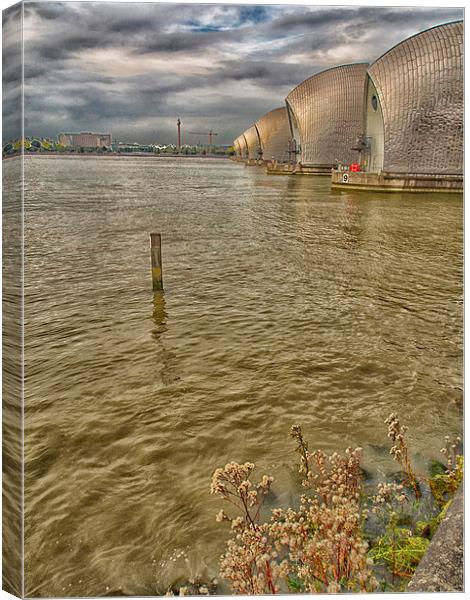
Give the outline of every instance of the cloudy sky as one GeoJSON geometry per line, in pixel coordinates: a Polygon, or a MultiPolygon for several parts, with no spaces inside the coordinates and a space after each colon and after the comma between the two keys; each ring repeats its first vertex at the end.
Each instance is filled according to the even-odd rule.
{"type": "MultiPolygon", "coordinates": [[[[109,3],[104,2],[26,2],[24,11],[25,67],[25,135],[56,137],[60,131],[109,131],[119,140],[168,143],[176,141],[176,118],[182,118],[183,143],[197,142],[199,136],[188,136],[187,131],[219,131],[218,143],[228,144],[265,112],[282,105],[286,94],[304,79],[319,71],[336,65],[358,61],[372,61],[399,41],[431,26],[464,17],[462,8],[411,7],[329,6],[206,4],[109,3]]],[[[15,81],[18,71],[18,20],[13,12],[4,19],[4,110],[5,140],[14,135],[13,107],[18,91],[15,81]]]]}

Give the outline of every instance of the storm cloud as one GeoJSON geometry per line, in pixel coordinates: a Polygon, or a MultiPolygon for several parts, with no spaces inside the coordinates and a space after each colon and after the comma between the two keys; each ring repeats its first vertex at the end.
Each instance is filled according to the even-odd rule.
{"type": "MultiPolygon", "coordinates": [[[[27,2],[24,6],[24,86],[26,135],[54,137],[61,131],[110,131],[118,140],[167,143],[175,142],[176,120],[179,116],[183,124],[183,142],[195,142],[186,132],[212,129],[219,132],[218,143],[227,144],[267,111],[282,105],[288,92],[303,80],[317,72],[335,65],[359,61],[371,62],[401,40],[437,24],[463,18],[463,10],[459,8],[322,7],[287,5],[174,4],[89,2],[27,2]]],[[[4,12],[4,139],[15,137],[18,131],[17,113],[19,82],[18,9],[4,12]]]]}

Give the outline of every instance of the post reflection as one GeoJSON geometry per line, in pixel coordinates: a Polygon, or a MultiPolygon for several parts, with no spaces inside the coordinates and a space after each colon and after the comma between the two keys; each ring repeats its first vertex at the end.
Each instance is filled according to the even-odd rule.
{"type": "Polygon", "coordinates": [[[152,304],[153,304],[153,309],[152,318],[155,326],[152,331],[152,335],[155,339],[159,339],[162,333],[168,330],[167,320],[168,316],[166,309],[166,305],[165,298],[163,289],[158,291],[154,292],[152,304]]]}
{"type": "Polygon", "coordinates": [[[166,304],[165,295],[163,290],[159,290],[154,292],[152,303],[153,305],[152,318],[154,326],[151,333],[152,337],[157,343],[157,363],[156,367],[160,370],[161,381],[164,386],[169,386],[180,380],[177,370],[177,360],[176,355],[173,351],[169,350],[164,340],[164,335],[168,330],[168,314],[166,308],[166,304]]]}

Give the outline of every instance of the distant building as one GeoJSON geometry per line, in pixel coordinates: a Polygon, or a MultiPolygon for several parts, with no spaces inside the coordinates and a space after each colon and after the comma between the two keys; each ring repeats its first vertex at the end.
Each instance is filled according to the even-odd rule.
{"type": "Polygon", "coordinates": [[[112,145],[114,151],[120,152],[131,153],[151,153],[156,150],[156,146],[152,145],[141,144],[137,142],[128,143],[126,142],[118,142],[112,145]]]}
{"type": "Polygon", "coordinates": [[[59,144],[68,147],[79,148],[81,147],[88,148],[111,147],[112,143],[112,138],[111,134],[107,134],[86,132],[82,132],[78,133],[59,133],[58,140],[59,144]]]}

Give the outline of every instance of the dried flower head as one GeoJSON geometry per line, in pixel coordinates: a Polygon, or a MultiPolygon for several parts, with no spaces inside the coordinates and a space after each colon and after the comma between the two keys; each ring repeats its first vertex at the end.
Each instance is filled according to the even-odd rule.
{"type": "Polygon", "coordinates": [[[391,438],[394,443],[390,451],[390,455],[401,465],[407,477],[407,482],[413,490],[417,499],[419,499],[421,495],[416,477],[413,472],[409,456],[408,448],[405,437],[408,430],[407,426],[401,424],[399,419],[396,413],[391,413],[384,423],[388,425],[388,437],[391,438]]]}
{"type": "MultiPolygon", "coordinates": [[[[231,503],[243,512],[246,523],[254,529],[259,519],[261,508],[264,502],[265,497],[274,481],[273,477],[264,475],[259,483],[254,485],[249,478],[255,468],[254,464],[249,462],[242,464],[231,462],[226,464],[224,468],[220,468],[216,469],[212,478],[211,489],[212,494],[220,495],[224,499],[231,503]]],[[[216,518],[219,521],[231,521],[224,511],[220,511],[216,518]]]]}
{"type": "Polygon", "coordinates": [[[452,441],[449,436],[445,436],[445,445],[440,451],[444,456],[446,460],[447,472],[449,473],[457,467],[458,457],[459,456],[458,449],[461,443],[461,438],[457,437],[452,441]]]}

